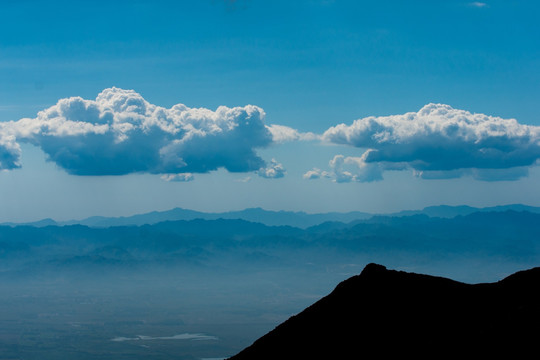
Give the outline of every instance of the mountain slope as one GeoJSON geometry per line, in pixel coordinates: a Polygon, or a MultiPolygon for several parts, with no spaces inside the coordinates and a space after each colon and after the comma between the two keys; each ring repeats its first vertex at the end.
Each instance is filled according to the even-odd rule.
{"type": "Polygon", "coordinates": [[[347,359],[403,357],[409,355],[419,358],[439,358],[450,355],[464,357],[502,354],[516,356],[535,350],[540,331],[538,327],[540,316],[540,267],[515,274],[495,283],[470,285],[444,278],[390,270],[380,265],[369,264],[361,273],[339,284],[334,291],[299,314],[286,321],[235,356],[230,360],[259,359],[347,359]]]}

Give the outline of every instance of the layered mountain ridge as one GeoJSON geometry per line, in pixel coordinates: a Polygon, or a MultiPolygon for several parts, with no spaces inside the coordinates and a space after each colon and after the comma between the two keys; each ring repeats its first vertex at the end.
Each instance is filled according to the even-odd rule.
{"type": "Polygon", "coordinates": [[[192,220],[199,219],[207,220],[228,219],[238,219],[260,223],[270,226],[279,226],[283,225],[304,228],[315,226],[328,222],[336,222],[347,223],[364,220],[379,216],[394,217],[407,217],[417,215],[425,215],[429,217],[452,218],[459,216],[466,216],[476,212],[504,212],[508,211],[540,213],[540,207],[529,206],[520,204],[510,204],[497,206],[480,208],[468,206],[455,206],[443,205],[426,207],[420,210],[407,210],[391,213],[370,213],[357,211],[345,212],[309,213],[298,211],[275,211],[258,208],[248,208],[243,210],[223,212],[203,212],[179,208],[163,211],[157,211],[129,216],[115,217],[94,216],[79,220],[57,221],[49,218],[31,222],[20,223],[6,222],[0,224],[10,226],[29,225],[34,227],[81,225],[100,228],[115,226],[133,226],[150,225],[166,221],[192,220]]]}

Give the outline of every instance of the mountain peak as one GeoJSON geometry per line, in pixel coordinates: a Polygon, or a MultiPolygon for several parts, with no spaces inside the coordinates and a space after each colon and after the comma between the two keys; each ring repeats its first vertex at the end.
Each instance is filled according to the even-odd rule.
{"type": "Polygon", "coordinates": [[[365,266],[360,275],[363,276],[369,276],[377,274],[380,274],[388,271],[386,267],[382,265],[374,263],[369,263],[369,264],[365,266]]]}
{"type": "Polygon", "coordinates": [[[283,323],[231,359],[324,359],[359,358],[375,353],[382,358],[403,357],[408,354],[418,358],[436,358],[435,348],[457,356],[465,354],[477,357],[484,357],[505,354],[517,359],[521,352],[534,351],[540,333],[536,327],[530,325],[540,322],[540,294],[536,291],[540,282],[540,272],[537,268],[518,273],[500,282],[471,285],[440,277],[390,270],[379,264],[369,263],[361,273],[340,283],[333,292],[283,323]]]}

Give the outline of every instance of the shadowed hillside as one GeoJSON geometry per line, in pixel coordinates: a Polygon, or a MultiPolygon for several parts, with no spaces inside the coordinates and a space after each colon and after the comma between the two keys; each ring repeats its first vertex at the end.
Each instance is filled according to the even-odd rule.
{"type": "Polygon", "coordinates": [[[440,358],[442,354],[468,358],[472,355],[483,357],[487,355],[504,354],[514,356],[534,352],[540,332],[538,325],[540,318],[540,268],[519,272],[495,283],[489,283],[470,285],[445,278],[391,270],[380,265],[368,264],[360,274],[340,283],[333,292],[295,316],[286,321],[235,356],[230,360],[257,359],[340,359],[387,358],[408,355],[418,358],[440,358]]]}

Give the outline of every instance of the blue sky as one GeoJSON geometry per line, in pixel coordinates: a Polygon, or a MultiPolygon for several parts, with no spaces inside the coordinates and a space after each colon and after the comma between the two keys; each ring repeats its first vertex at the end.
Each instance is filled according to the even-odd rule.
{"type": "Polygon", "coordinates": [[[294,1],[147,1],[68,2],[6,1],[0,14],[0,130],[0,200],[0,221],[23,221],[49,217],[65,219],[97,215],[115,216],[180,207],[211,212],[258,206],[269,209],[303,210],[310,212],[356,210],[382,212],[441,204],[465,204],[480,206],[514,203],[540,205],[538,160],[539,156],[540,41],[539,6],[536,1],[294,1]],[[132,103],[143,104],[146,112],[140,119],[141,109],[127,108],[132,103]],[[175,104],[185,104],[183,112],[171,113],[175,104]],[[157,126],[160,110],[164,120],[157,126]]]}

